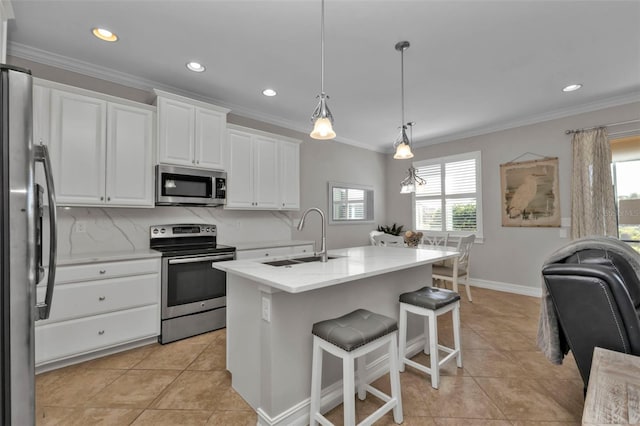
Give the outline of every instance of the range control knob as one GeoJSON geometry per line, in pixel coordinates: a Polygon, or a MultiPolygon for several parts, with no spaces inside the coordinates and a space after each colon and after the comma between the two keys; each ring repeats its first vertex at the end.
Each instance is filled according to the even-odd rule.
{"type": "Polygon", "coordinates": [[[161,234],[164,234],[166,232],[165,228],[161,228],[160,231],[161,234]]]}
{"type": "Polygon", "coordinates": [[[159,232],[160,231],[156,228],[154,228],[152,232],[154,233],[152,234],[158,234],[159,232]]]}

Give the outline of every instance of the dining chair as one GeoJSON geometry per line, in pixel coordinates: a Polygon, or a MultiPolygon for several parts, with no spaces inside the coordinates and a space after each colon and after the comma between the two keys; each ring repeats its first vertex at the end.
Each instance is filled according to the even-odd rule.
{"type": "Polygon", "coordinates": [[[434,280],[451,281],[453,291],[458,293],[458,285],[462,280],[466,287],[467,298],[472,303],[472,298],[469,284],[470,264],[470,254],[471,248],[475,240],[475,234],[460,238],[455,249],[460,253],[458,257],[454,259],[453,265],[433,265],[432,270],[432,276],[434,280]]]}
{"type": "Polygon", "coordinates": [[[373,238],[376,246],[402,247],[404,247],[404,237],[400,236],[396,236],[388,234],[383,234],[379,235],[375,235],[373,238]]]}
{"type": "Polygon", "coordinates": [[[446,247],[448,244],[449,232],[424,232],[422,244],[429,245],[437,247],[446,247]]]}

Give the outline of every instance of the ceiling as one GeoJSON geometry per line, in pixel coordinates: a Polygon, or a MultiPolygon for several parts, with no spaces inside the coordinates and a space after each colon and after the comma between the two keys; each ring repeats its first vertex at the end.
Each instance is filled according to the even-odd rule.
{"type": "MultiPolygon", "coordinates": [[[[640,1],[481,1],[325,0],[325,89],[334,118],[338,141],[384,152],[391,150],[401,122],[400,79],[400,53],[393,48],[397,41],[410,40],[411,46],[405,53],[405,121],[414,121],[413,140],[419,146],[640,100],[640,1]],[[563,93],[561,89],[572,82],[585,85],[577,92],[563,93]]],[[[320,83],[320,0],[172,0],[12,0],[15,19],[8,23],[9,54],[145,89],[162,88],[229,107],[234,113],[305,132],[311,131],[310,116],[316,106],[320,83]],[[114,44],[95,39],[89,31],[96,26],[108,28],[121,38],[114,44]],[[207,66],[205,73],[188,72],[184,64],[193,59],[207,66]],[[269,99],[260,93],[269,86],[279,94],[269,99]]]]}

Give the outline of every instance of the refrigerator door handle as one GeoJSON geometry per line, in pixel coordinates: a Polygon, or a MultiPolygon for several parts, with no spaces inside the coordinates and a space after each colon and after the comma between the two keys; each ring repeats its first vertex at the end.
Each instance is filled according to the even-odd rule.
{"type": "Polygon", "coordinates": [[[42,162],[44,167],[44,171],[47,187],[49,215],[49,228],[50,232],[49,265],[46,293],[44,302],[37,303],[36,308],[36,320],[43,320],[49,318],[53,293],[56,269],[57,247],[57,214],[54,184],[52,176],[51,164],[47,147],[43,145],[34,145],[34,157],[36,162],[42,162]]]}

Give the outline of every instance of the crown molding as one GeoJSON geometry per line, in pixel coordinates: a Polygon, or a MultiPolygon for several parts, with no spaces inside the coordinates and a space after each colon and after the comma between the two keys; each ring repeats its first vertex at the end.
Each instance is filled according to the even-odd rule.
{"type": "MultiPolygon", "coordinates": [[[[266,114],[238,105],[178,88],[155,81],[76,59],[39,49],[19,43],[9,42],[8,51],[9,55],[88,76],[133,88],[152,92],[156,89],[230,109],[232,113],[247,118],[253,119],[308,135],[309,130],[292,121],[266,114]]],[[[384,153],[385,149],[368,145],[358,141],[338,136],[334,141],[366,150],[384,153]]]]}
{"type": "Polygon", "coordinates": [[[621,95],[602,99],[581,105],[565,108],[558,109],[545,113],[531,116],[524,119],[514,120],[474,129],[467,131],[449,134],[440,137],[424,139],[417,142],[413,142],[413,147],[418,148],[483,135],[553,120],[574,116],[579,114],[597,111],[602,109],[624,105],[636,102],[640,102],[640,90],[621,95]]]}

